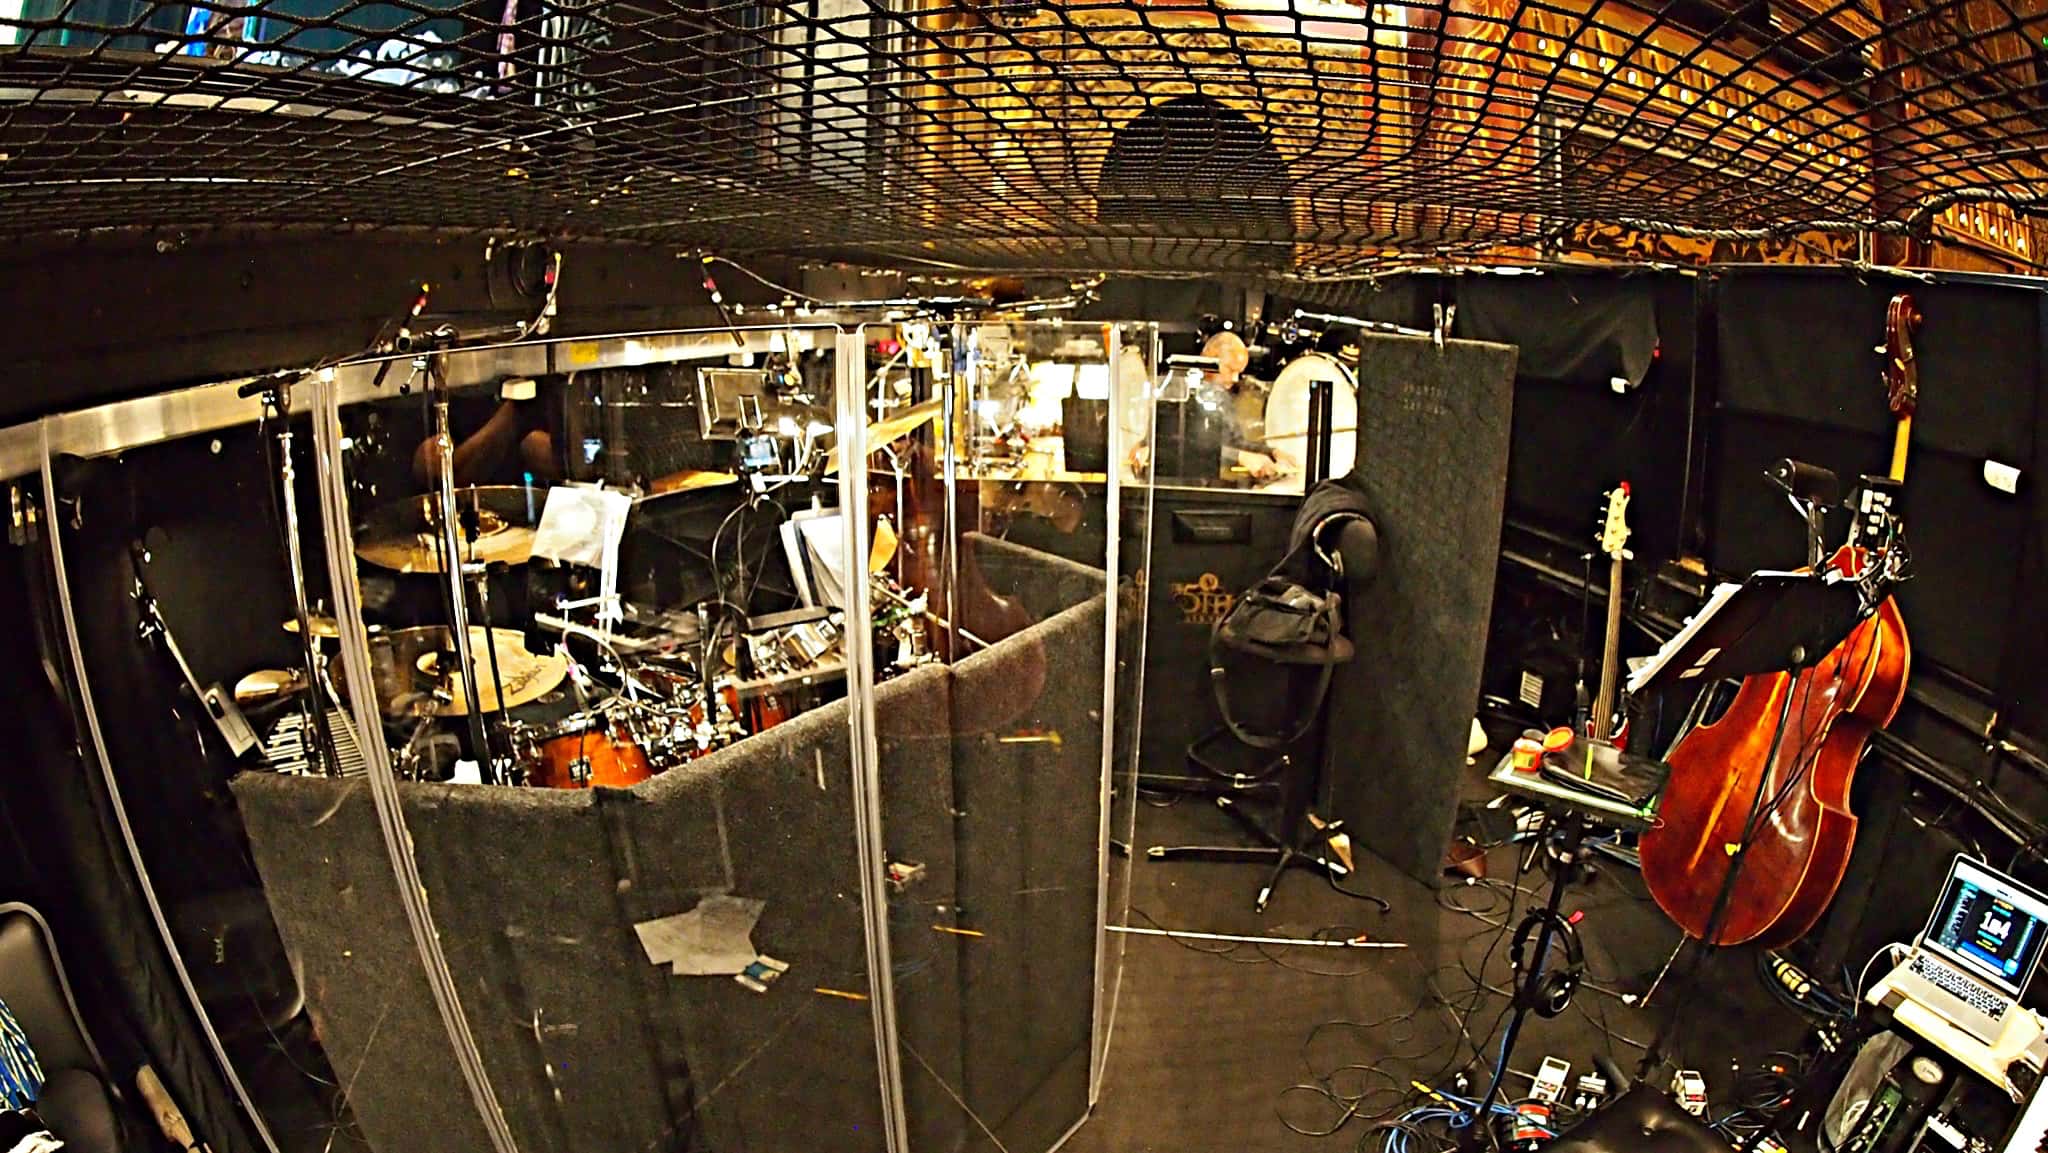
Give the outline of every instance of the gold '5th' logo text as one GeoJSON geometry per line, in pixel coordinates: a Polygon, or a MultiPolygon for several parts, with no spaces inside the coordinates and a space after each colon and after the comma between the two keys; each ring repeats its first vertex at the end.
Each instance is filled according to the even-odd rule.
{"type": "Polygon", "coordinates": [[[1169,582],[1169,590],[1180,609],[1185,624],[1212,624],[1223,617],[1235,602],[1235,594],[1221,588],[1219,578],[1213,573],[1205,573],[1192,583],[1169,582]]]}

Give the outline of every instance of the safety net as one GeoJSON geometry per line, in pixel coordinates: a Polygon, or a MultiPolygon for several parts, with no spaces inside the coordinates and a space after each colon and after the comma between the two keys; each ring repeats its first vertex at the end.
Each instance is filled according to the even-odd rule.
{"type": "Polygon", "coordinates": [[[1329,0],[935,0],[252,0],[0,0],[0,234],[256,228],[495,230],[731,253],[780,253],[940,268],[1245,269],[1336,275],[1399,254],[1581,245],[1596,232],[1621,249],[1649,236],[1648,256],[1676,238],[1852,251],[1856,234],[1961,229],[2029,263],[2048,143],[2048,0],[1458,0],[1368,5],[1329,0]]]}

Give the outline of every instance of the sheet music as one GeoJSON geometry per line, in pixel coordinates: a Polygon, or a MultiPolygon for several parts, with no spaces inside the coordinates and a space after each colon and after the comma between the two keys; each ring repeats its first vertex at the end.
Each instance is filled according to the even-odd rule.
{"type": "MultiPolygon", "coordinates": [[[[1655,654],[1632,672],[1627,683],[1627,692],[1634,694],[1653,679],[1677,653],[1681,651],[1747,583],[1724,582],[1716,587],[1698,612],[1655,654]]],[[[1721,650],[1713,649],[1706,652],[1695,663],[1695,667],[1679,674],[1680,679],[1698,676],[1721,650]]],[[[1806,574],[1759,569],[1751,578],[1783,579],[1800,577],[1806,574]]]]}
{"type": "Polygon", "coordinates": [[[1659,673],[1675,653],[1680,651],[1741,588],[1739,583],[1722,583],[1715,588],[1699,611],[1668,641],[1651,657],[1631,673],[1627,685],[1627,692],[1634,694],[1659,673]]]}

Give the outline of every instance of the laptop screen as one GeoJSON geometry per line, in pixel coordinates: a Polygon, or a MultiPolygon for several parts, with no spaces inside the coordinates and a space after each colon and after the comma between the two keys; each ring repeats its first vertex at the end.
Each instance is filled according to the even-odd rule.
{"type": "Polygon", "coordinates": [[[1973,859],[1959,856],[1951,869],[1943,895],[1923,938],[1923,946],[1951,961],[1963,970],[2017,998],[2030,978],[2048,940],[2048,899],[1973,859]]]}

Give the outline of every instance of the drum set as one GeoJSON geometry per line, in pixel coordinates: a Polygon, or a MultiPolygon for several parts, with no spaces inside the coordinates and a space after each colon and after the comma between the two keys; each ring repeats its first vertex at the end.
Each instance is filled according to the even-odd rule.
{"type": "MultiPolygon", "coordinates": [[[[779,723],[836,692],[844,673],[841,613],[814,608],[752,619],[737,614],[660,613],[629,606],[626,620],[611,627],[539,611],[527,629],[467,625],[468,650],[477,685],[466,686],[452,627],[369,627],[370,686],[392,750],[393,770],[404,780],[465,780],[473,763],[479,779],[546,788],[628,787],[779,723]]],[[[429,500],[415,498],[373,511],[358,534],[357,556],[366,563],[396,574],[441,574],[444,554],[429,500]]],[[[544,490],[500,487],[457,490],[457,506],[477,511],[463,531],[492,565],[519,566],[529,563],[544,490]]],[[[259,715],[306,693],[306,677],[293,671],[262,669],[243,677],[235,693],[244,710],[259,715]]],[[[340,635],[333,617],[308,616],[313,644],[329,647],[340,635]]],[[[354,699],[348,677],[335,675],[334,690],[343,705],[354,699]]],[[[272,764],[284,771],[314,771],[308,764],[272,764]]],[[[298,633],[296,617],[283,626],[298,633]]]]}

